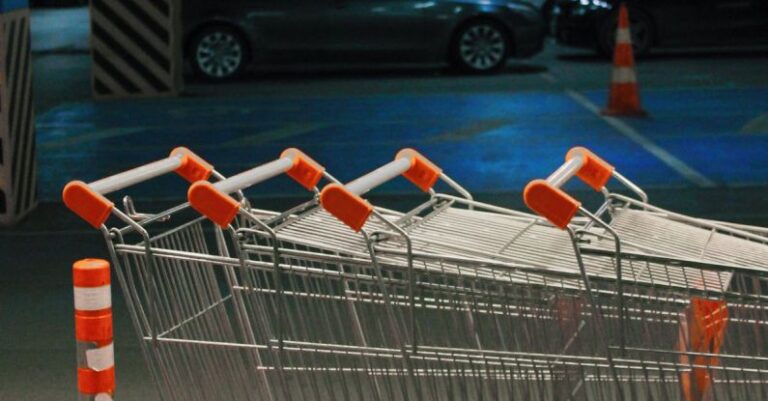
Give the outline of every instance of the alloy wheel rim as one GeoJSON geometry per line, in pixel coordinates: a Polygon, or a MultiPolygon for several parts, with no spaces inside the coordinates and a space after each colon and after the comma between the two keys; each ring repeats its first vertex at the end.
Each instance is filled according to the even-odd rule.
{"type": "Polygon", "coordinates": [[[462,59],[467,65],[477,70],[488,70],[494,68],[502,61],[505,50],[505,44],[503,35],[499,30],[490,25],[483,24],[474,26],[464,32],[459,41],[459,52],[462,59]]]}
{"type": "Polygon", "coordinates": [[[198,46],[196,52],[196,57],[197,63],[200,68],[206,75],[218,78],[223,78],[233,75],[238,69],[243,61],[243,50],[239,41],[233,34],[222,32],[213,32],[203,37],[198,46]]]}

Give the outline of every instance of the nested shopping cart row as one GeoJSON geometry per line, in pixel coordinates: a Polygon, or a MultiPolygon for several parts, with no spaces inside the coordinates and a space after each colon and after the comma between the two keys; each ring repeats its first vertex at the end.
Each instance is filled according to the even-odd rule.
{"type": "Polygon", "coordinates": [[[411,149],[400,152],[393,161],[343,186],[316,161],[292,148],[277,159],[226,179],[188,149],[175,150],[169,158],[93,183],[71,183],[65,191],[67,205],[103,232],[150,369],[165,400],[283,400],[302,399],[380,400],[509,399],[660,400],[767,399],[768,365],[768,241],[764,229],[693,218],[650,205],[644,192],[587,149],[577,148],[568,153],[565,164],[544,180],[533,181],[525,190],[525,201],[537,215],[479,202],[429,160],[411,149]],[[189,202],[149,216],[120,211],[103,196],[174,170],[193,183],[188,192],[189,202]],[[280,174],[287,174],[308,190],[305,203],[271,211],[257,209],[242,192],[280,174]],[[397,211],[376,207],[361,197],[402,174],[427,194],[424,202],[411,210],[397,211]],[[605,194],[605,202],[593,214],[559,188],[575,175],[605,194]],[[605,187],[611,177],[628,188],[632,197],[610,192],[605,187]],[[449,188],[455,195],[436,192],[435,186],[449,188]],[[121,223],[107,226],[111,213],[121,223]]]}

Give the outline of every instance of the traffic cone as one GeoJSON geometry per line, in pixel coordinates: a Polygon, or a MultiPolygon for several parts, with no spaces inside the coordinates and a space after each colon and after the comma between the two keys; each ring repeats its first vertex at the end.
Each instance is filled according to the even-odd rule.
{"type": "Polygon", "coordinates": [[[636,78],[628,12],[626,5],[622,3],[619,10],[619,18],[614,51],[614,62],[608,106],[602,113],[606,115],[619,116],[632,116],[637,117],[646,116],[646,112],[641,108],[636,78]]]}

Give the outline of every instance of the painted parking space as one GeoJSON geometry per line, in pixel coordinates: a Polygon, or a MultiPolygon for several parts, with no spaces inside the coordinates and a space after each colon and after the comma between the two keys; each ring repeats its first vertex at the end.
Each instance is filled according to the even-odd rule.
{"type": "MultiPolygon", "coordinates": [[[[588,146],[616,165],[626,176],[646,187],[682,187],[694,185],[684,176],[562,92],[531,92],[413,96],[378,96],[331,98],[235,98],[231,99],[201,98],[163,99],[129,102],[81,103],[59,106],[38,118],[41,199],[56,200],[64,183],[73,178],[89,181],[165,156],[174,146],[186,145],[216,165],[224,174],[232,174],[274,158],[286,147],[299,146],[344,181],[350,180],[391,159],[401,147],[415,147],[443,167],[445,171],[474,192],[519,192],[530,179],[544,177],[561,163],[565,152],[574,145],[588,146]]],[[[766,135],[742,133],[743,126],[768,110],[768,91],[730,89],[685,91],[658,90],[644,93],[645,106],[652,112],[652,119],[626,121],[638,132],[717,183],[735,185],[767,181],[768,166],[756,162],[766,156],[766,135]],[[721,149],[714,158],[711,154],[714,147],[721,149]]],[[[142,186],[131,192],[140,197],[180,198],[186,186],[176,178],[165,178],[142,186]]],[[[279,179],[259,187],[259,193],[274,195],[300,194],[291,180],[279,179]]],[[[414,190],[406,181],[399,180],[381,189],[388,194],[414,190]]],[[[595,92],[586,94],[596,105],[604,102],[605,92],[595,92]]]]}
{"type": "MultiPolygon", "coordinates": [[[[718,184],[731,186],[765,184],[768,175],[768,130],[763,130],[761,121],[768,111],[768,88],[752,88],[748,89],[713,89],[704,91],[696,89],[655,90],[642,93],[643,106],[651,113],[648,119],[627,119],[626,122],[652,141],[675,155],[690,166],[718,184]]],[[[597,103],[605,98],[605,92],[592,92],[587,95],[597,103]]]]}

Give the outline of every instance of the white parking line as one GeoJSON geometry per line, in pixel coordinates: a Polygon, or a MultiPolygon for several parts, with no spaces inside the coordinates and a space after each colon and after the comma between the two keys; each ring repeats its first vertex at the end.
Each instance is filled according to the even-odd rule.
{"type": "Polygon", "coordinates": [[[541,74],[540,72],[540,77],[546,81],[552,84],[558,83],[557,82],[557,78],[556,80],[555,76],[548,72],[542,72],[541,74]]]}
{"type": "Polygon", "coordinates": [[[619,119],[614,117],[602,115],[598,106],[581,94],[571,89],[566,89],[565,93],[575,101],[611,126],[624,136],[643,147],[647,151],[659,159],[665,164],[696,185],[700,187],[715,187],[716,183],[709,179],[668,152],[654,143],[649,139],[619,119]]]}
{"type": "Polygon", "coordinates": [[[253,135],[238,138],[213,147],[222,148],[237,147],[259,145],[266,143],[282,140],[306,134],[326,126],[325,124],[319,123],[288,123],[274,129],[260,132],[253,135]]]}
{"type": "Polygon", "coordinates": [[[755,118],[747,123],[741,130],[742,133],[751,134],[757,134],[768,133],[768,112],[755,118]]]}
{"type": "Polygon", "coordinates": [[[40,143],[38,147],[42,149],[55,149],[77,145],[81,143],[133,135],[143,132],[146,128],[126,127],[118,127],[116,128],[112,128],[94,131],[90,132],[48,141],[40,143]]]}

